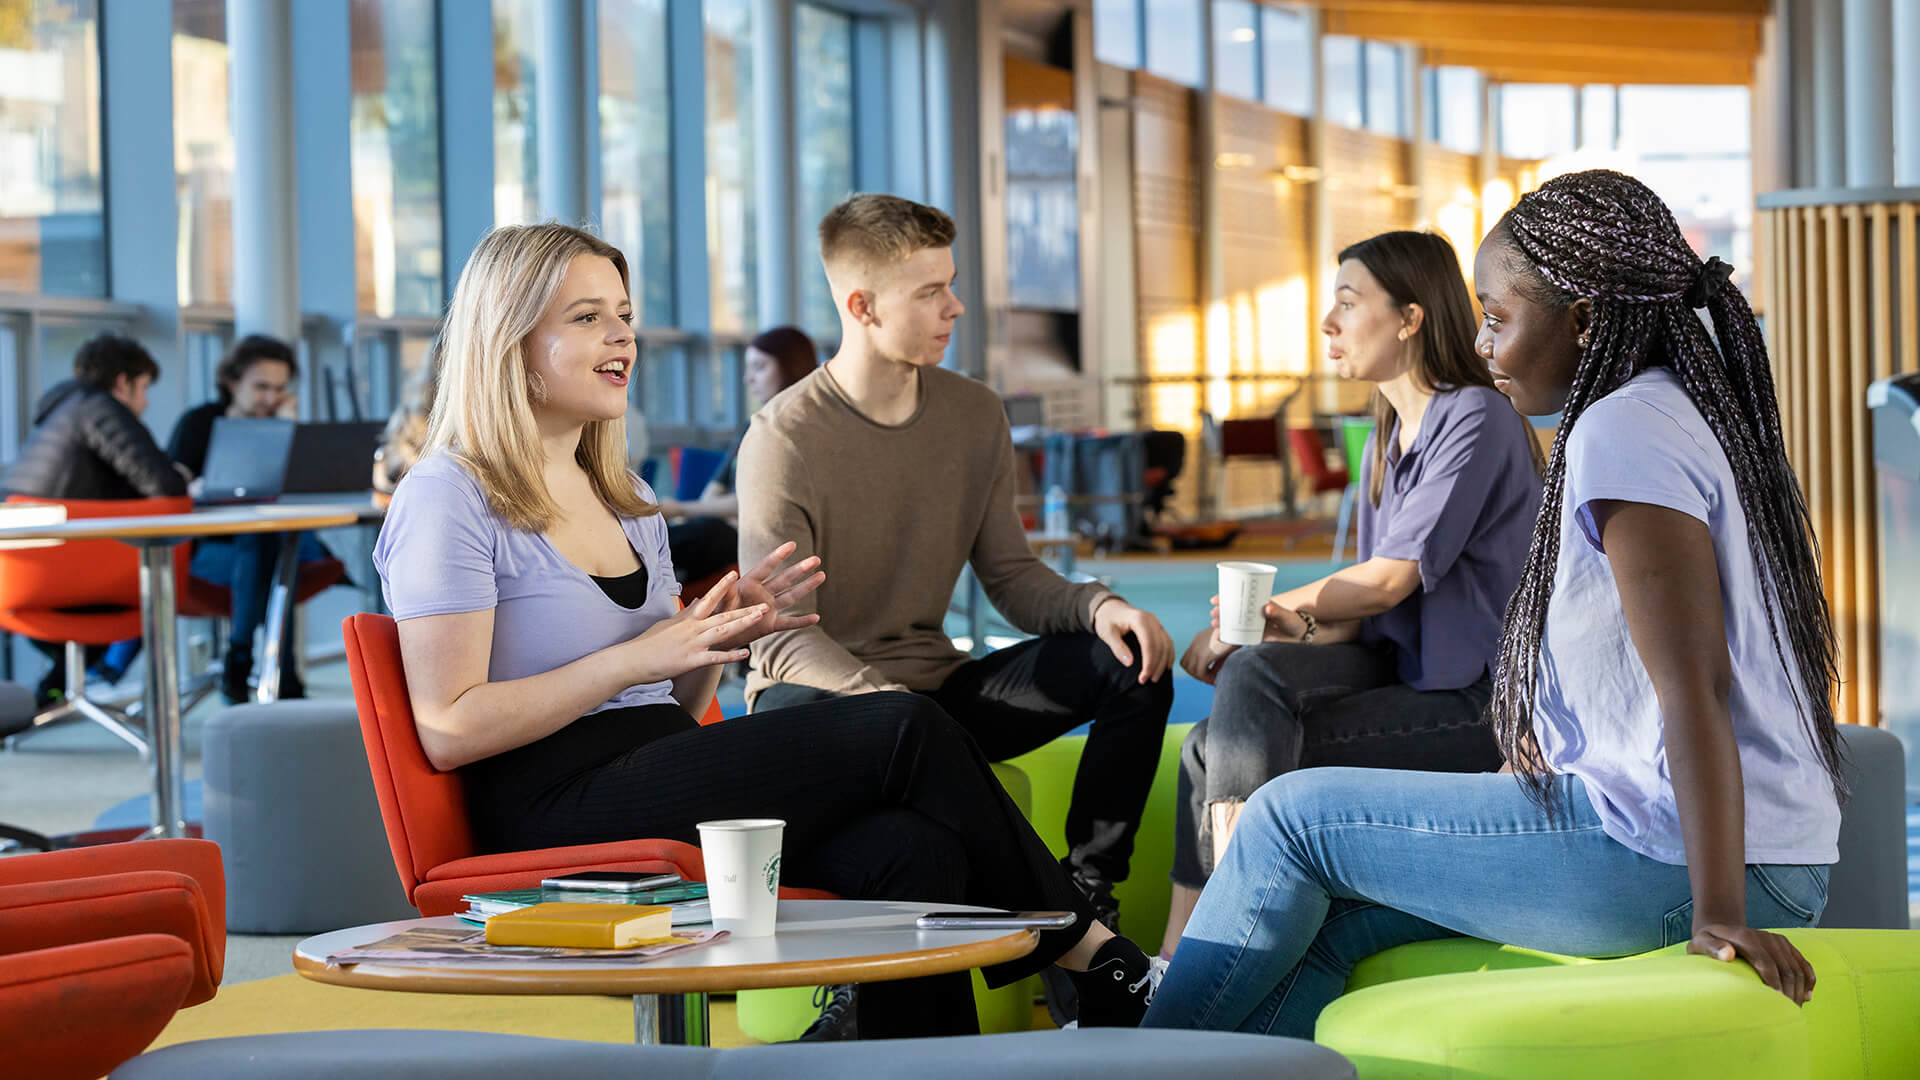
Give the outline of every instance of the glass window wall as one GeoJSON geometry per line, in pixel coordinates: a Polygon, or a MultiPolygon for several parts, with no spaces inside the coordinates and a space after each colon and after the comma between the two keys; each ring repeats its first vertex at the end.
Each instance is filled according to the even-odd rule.
{"type": "Polygon", "coordinates": [[[853,21],[849,16],[805,3],[796,10],[795,27],[797,50],[796,80],[798,93],[797,176],[800,187],[798,233],[801,326],[818,341],[838,341],[841,326],[833,298],[820,264],[817,225],[827,212],[854,190],[853,85],[853,21]]]}
{"type": "Polygon", "coordinates": [[[675,322],[672,235],[669,70],[667,54],[667,0],[599,0],[599,122],[601,141],[601,226],[604,237],[626,255],[633,281],[630,289],[638,322],[648,326],[670,326],[675,322]]]}
{"type": "Polygon", "coordinates": [[[1283,111],[1299,115],[1310,115],[1313,110],[1312,88],[1309,81],[1311,60],[1308,15],[1302,10],[1285,7],[1262,7],[1260,14],[1261,19],[1260,36],[1263,96],[1267,103],[1283,111]]]}
{"type": "Polygon", "coordinates": [[[1325,108],[1326,118],[1329,123],[1356,129],[1363,128],[1365,117],[1362,89],[1362,40],[1340,35],[1324,35],[1322,39],[1323,91],[1326,96],[1325,108]]]}
{"type": "Polygon", "coordinates": [[[436,21],[434,0],[352,0],[350,12],[352,90],[350,132],[358,310],[380,317],[437,315],[443,305],[438,93],[436,83],[436,21]]]}
{"type": "Polygon", "coordinates": [[[229,108],[229,73],[225,0],[173,0],[172,74],[174,161],[178,215],[178,278],[180,303],[226,305],[232,301],[232,195],[234,146],[229,108]]]}
{"type": "Polygon", "coordinates": [[[708,270],[711,296],[711,328],[715,333],[741,335],[757,332],[757,257],[755,233],[755,157],[753,111],[752,0],[705,0],[703,11],[705,34],[708,270]]]}
{"type": "Polygon", "coordinates": [[[0,5],[0,291],[91,297],[105,296],[107,286],[103,215],[98,24],[96,0],[69,0],[61,4],[35,3],[0,5]]]}
{"type": "Polygon", "coordinates": [[[1405,103],[1407,98],[1402,49],[1397,46],[1370,41],[1365,44],[1366,128],[1379,133],[1405,137],[1408,133],[1405,103]]]}
{"type": "Polygon", "coordinates": [[[1259,100],[1260,56],[1255,5],[1249,0],[1213,0],[1215,90],[1251,101],[1259,100]]]}
{"type": "Polygon", "coordinates": [[[524,224],[540,220],[538,194],[536,21],[539,17],[538,0],[492,0],[495,87],[493,104],[495,161],[494,200],[496,224],[524,224]]]}
{"type": "Polygon", "coordinates": [[[1141,67],[1141,50],[1139,36],[1139,0],[1094,0],[1093,8],[1095,57],[1101,62],[1123,67],[1136,68],[1141,67]]]}
{"type": "Polygon", "coordinates": [[[1204,76],[1200,0],[1145,0],[1145,56],[1147,69],[1154,74],[1192,86],[1201,86],[1204,76]]]}

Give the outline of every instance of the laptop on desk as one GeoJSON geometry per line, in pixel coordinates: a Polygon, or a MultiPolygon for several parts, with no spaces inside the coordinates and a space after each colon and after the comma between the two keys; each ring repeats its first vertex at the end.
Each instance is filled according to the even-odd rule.
{"type": "Polygon", "coordinates": [[[294,429],[283,489],[284,494],[361,493],[370,490],[374,455],[382,440],[386,425],[384,421],[299,423],[294,429]]]}
{"type": "Polygon", "coordinates": [[[196,506],[215,506],[270,502],[281,495],[296,424],[289,420],[219,417],[214,423],[202,477],[202,489],[195,500],[196,506]]]}

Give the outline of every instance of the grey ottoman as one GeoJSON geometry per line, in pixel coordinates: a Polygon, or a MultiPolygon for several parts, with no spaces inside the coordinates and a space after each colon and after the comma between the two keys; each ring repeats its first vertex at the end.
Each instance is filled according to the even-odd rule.
{"type": "Polygon", "coordinates": [[[296,700],[233,706],[209,719],[202,736],[204,836],[221,847],[226,877],[228,931],[255,934],[315,933],[366,923],[417,916],[399,882],[387,842],[354,707],[351,700],[296,700]]]}
{"type": "Polygon", "coordinates": [[[844,1078],[931,1080],[1169,1080],[1354,1080],[1356,1068],[1340,1054],[1311,1042],[1262,1035],[1164,1030],[1091,1029],[930,1039],[773,1045],[721,1050],[687,1047],[622,1045],[469,1032],[372,1030],[248,1036],[177,1044],[135,1058],[111,1073],[114,1080],[199,1080],[204,1077],[259,1076],[287,1080],[496,1080],[518,1080],[530,1076],[642,1076],[650,1080],[840,1080],[844,1078]]]}

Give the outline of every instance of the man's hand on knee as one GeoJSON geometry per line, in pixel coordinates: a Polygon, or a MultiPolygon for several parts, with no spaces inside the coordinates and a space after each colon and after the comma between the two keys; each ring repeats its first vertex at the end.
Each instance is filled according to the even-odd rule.
{"type": "Polygon", "coordinates": [[[1139,649],[1140,672],[1137,680],[1142,684],[1159,680],[1167,673],[1174,656],[1174,647],[1170,636],[1155,616],[1116,598],[1100,603],[1094,612],[1094,629],[1097,636],[1110,647],[1115,657],[1124,665],[1131,666],[1135,663],[1134,651],[1126,642],[1127,635],[1132,634],[1139,649]]]}

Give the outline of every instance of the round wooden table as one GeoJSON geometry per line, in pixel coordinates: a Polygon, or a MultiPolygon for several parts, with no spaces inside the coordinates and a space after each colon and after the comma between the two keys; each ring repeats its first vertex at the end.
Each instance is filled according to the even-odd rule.
{"type": "Polygon", "coordinates": [[[433,993],[500,994],[629,995],[634,998],[636,1041],[646,1043],[708,1045],[708,996],[710,992],[886,981],[967,970],[1014,960],[1031,952],[1039,939],[1033,930],[918,930],[914,920],[929,911],[980,910],[952,904],[843,900],[781,900],[774,937],[736,938],[643,962],[554,960],[443,966],[359,964],[328,966],[326,956],[417,927],[474,927],[456,916],[379,923],[318,935],[298,943],[293,956],[294,970],[315,981],[362,988],[433,993]]]}
{"type": "MultiPolygon", "coordinates": [[[[290,507],[265,504],[213,508],[181,514],[71,519],[62,523],[0,528],[0,541],[113,539],[139,549],[142,636],[149,652],[143,710],[149,721],[148,743],[154,779],[152,826],[147,836],[185,837],[184,778],[172,548],[183,542],[199,538],[264,533],[292,533],[352,524],[359,518],[359,507],[314,505],[290,507]]],[[[287,617],[289,601],[279,594],[270,606],[267,648],[277,659],[280,621],[287,617]]],[[[282,544],[281,564],[276,569],[277,592],[283,593],[291,581],[297,543],[282,544]]]]}

